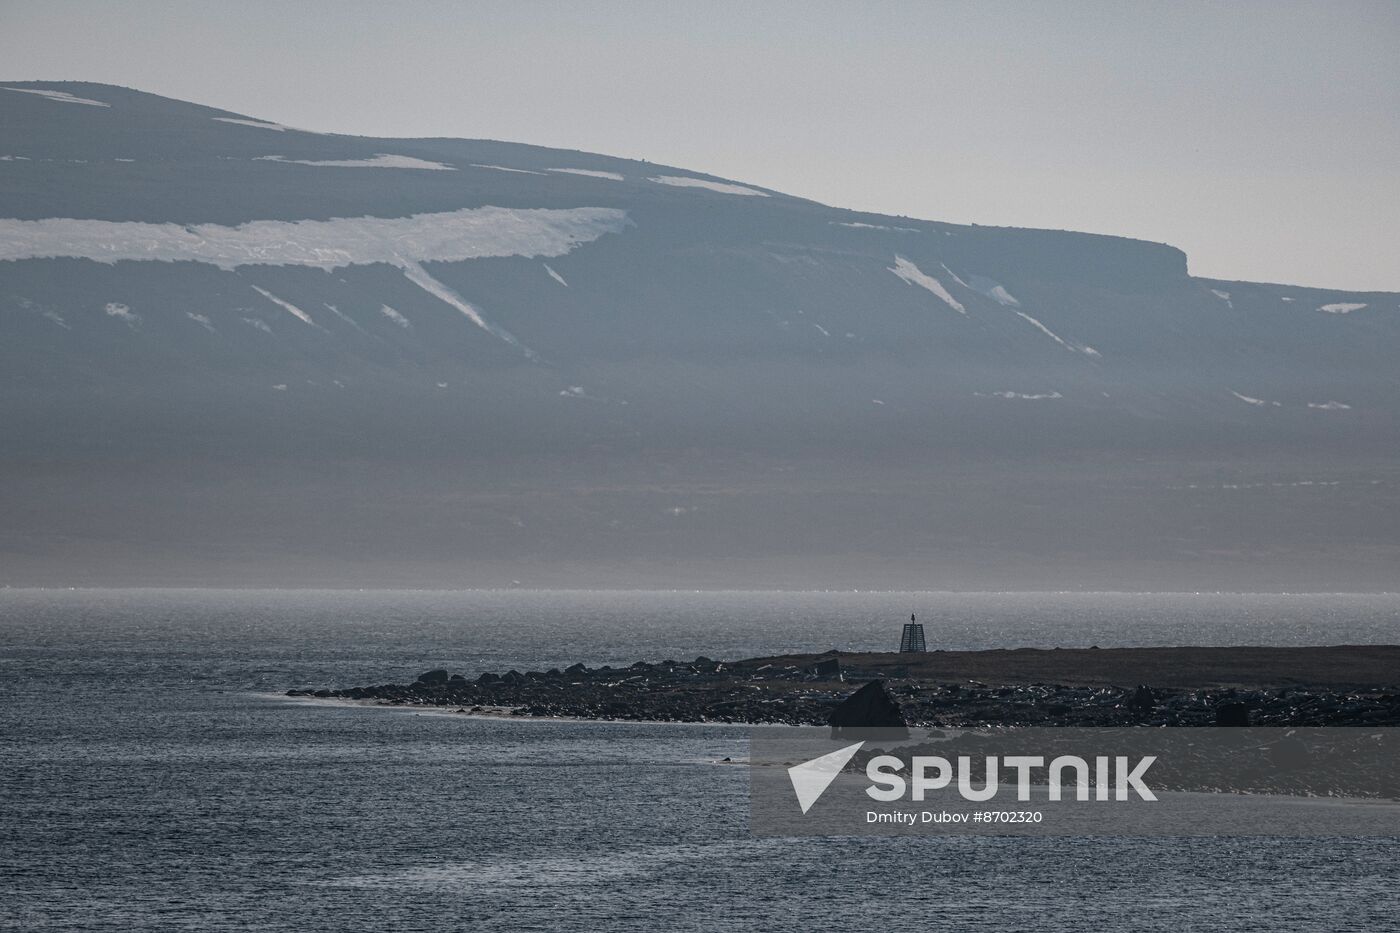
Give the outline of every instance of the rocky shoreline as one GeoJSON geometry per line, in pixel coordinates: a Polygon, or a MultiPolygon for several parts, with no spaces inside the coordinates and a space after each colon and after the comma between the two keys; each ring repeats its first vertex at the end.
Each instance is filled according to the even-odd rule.
{"type": "Polygon", "coordinates": [[[471,679],[441,668],[422,673],[412,683],[288,690],[287,696],[347,699],[384,705],[433,707],[480,714],[507,708],[515,716],[595,720],[810,725],[828,725],[834,711],[865,685],[877,681],[905,725],[935,727],[1016,726],[1400,726],[1400,646],[1335,646],[1310,648],[1186,648],[1068,649],[892,654],[823,653],[721,662],[702,656],[689,661],[637,662],[625,668],[572,666],[541,671],[485,673],[471,679]]]}

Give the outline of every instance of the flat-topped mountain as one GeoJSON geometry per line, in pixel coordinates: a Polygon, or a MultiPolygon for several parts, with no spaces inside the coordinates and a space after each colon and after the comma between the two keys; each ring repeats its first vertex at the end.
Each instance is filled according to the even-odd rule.
{"type": "Polygon", "coordinates": [[[195,582],[562,584],[1049,586],[1384,588],[1396,564],[1400,295],[1194,279],[1177,248],[1084,233],[966,226],[842,210],[687,168],[498,141],[340,137],[102,84],[0,81],[0,426],[2,583],[195,582]]]}

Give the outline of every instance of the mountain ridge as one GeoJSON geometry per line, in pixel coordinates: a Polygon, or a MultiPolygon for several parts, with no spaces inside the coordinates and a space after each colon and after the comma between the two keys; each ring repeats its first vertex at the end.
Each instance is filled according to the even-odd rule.
{"type": "Polygon", "coordinates": [[[384,580],[494,582],[531,574],[576,583],[594,560],[599,582],[667,583],[705,565],[704,581],[798,584],[875,579],[914,587],[1134,580],[1142,586],[1277,587],[1301,579],[1383,588],[1400,547],[1386,523],[1400,514],[1393,452],[1400,444],[1400,295],[1190,277],[1186,254],[1170,245],[1093,233],[953,224],[835,208],[731,179],[648,162],[491,140],[385,139],[297,131],[234,112],[92,83],[0,81],[0,482],[14,494],[0,504],[0,550],[13,582],[110,580],[113,567],[142,567],[138,579],[285,580],[288,566],[332,582],[364,562],[363,535],[398,540],[404,563],[384,580]],[[278,547],[268,555],[247,515],[260,514],[278,547]]]}

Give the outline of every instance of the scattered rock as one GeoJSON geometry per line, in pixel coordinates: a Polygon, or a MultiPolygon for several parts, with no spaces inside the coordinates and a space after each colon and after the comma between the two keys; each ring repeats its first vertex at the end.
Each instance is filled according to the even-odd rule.
{"type": "Polygon", "coordinates": [[[1251,725],[1250,709],[1246,704],[1237,702],[1227,702],[1217,706],[1215,710],[1215,725],[1225,727],[1247,727],[1251,725]]]}

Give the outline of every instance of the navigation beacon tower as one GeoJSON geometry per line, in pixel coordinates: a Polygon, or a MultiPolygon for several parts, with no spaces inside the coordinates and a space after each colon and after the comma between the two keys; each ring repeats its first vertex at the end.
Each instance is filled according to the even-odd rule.
{"type": "Polygon", "coordinates": [[[904,624],[899,649],[899,653],[922,652],[927,651],[923,625],[916,622],[915,615],[911,614],[909,622],[904,624]]]}

